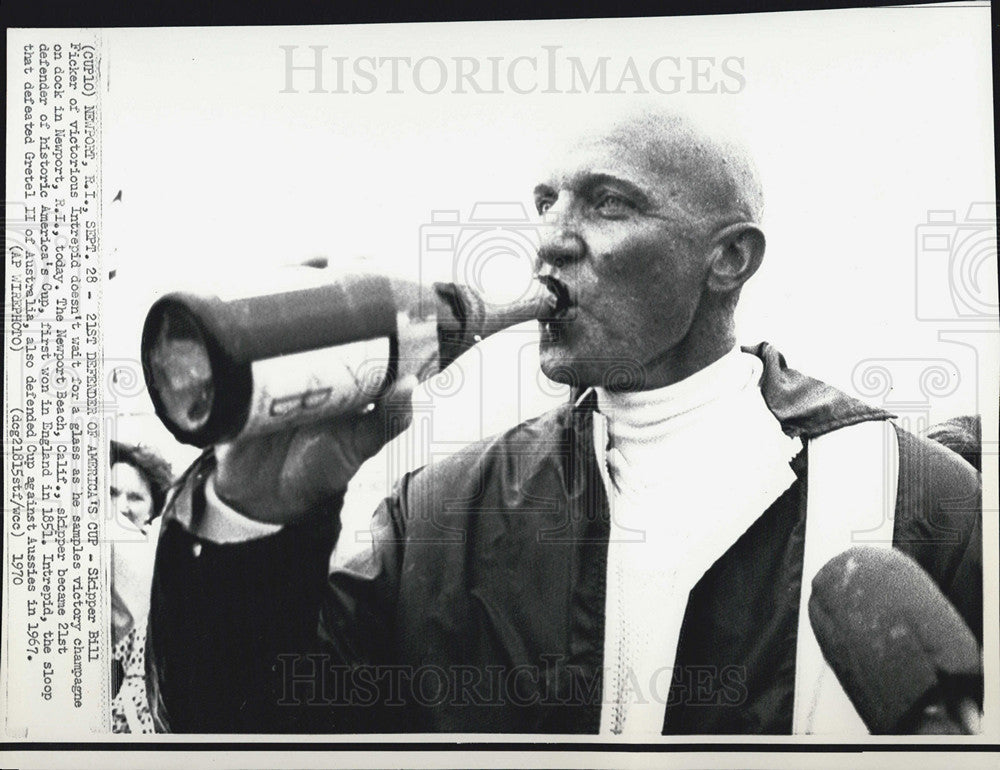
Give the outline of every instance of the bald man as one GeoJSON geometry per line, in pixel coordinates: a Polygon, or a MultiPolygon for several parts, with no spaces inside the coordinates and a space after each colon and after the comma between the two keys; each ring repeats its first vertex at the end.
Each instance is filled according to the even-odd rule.
{"type": "Polygon", "coordinates": [[[764,251],[764,237],[759,226],[763,200],[755,168],[739,147],[680,114],[663,110],[630,115],[620,122],[588,132],[535,189],[536,206],[545,223],[538,274],[565,300],[556,324],[545,324],[541,352],[542,370],[551,378],[585,386],[601,386],[610,363],[641,366],[641,391],[673,384],[711,364],[735,346],[733,315],[741,287],[759,267],[764,251]]]}
{"type": "MultiPolygon", "coordinates": [[[[739,145],[681,114],[660,110],[620,118],[578,139],[534,188],[543,237],[536,271],[556,299],[541,326],[541,366],[548,378],[573,385],[573,402],[404,477],[373,516],[371,548],[347,560],[336,550],[343,493],[358,467],[398,431],[409,384],[403,382],[391,401],[364,415],[217,448],[189,471],[169,513],[158,551],[149,642],[150,688],[159,729],[181,732],[496,732],[618,735],[792,733],[805,695],[796,699],[806,511],[820,504],[808,491],[810,446],[860,425],[886,426],[889,416],[787,367],[781,355],[766,343],[740,350],[732,319],[741,288],[759,267],[764,253],[761,188],[753,164],[739,145]]],[[[900,461],[888,539],[927,569],[981,639],[981,569],[977,476],[954,455],[890,426],[900,461]]],[[[827,486],[851,488],[856,478],[848,477],[827,486]]]]}

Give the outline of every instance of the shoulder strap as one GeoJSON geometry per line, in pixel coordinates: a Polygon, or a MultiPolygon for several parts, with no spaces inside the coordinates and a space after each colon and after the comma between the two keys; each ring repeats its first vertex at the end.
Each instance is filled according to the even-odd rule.
{"type": "Polygon", "coordinates": [[[804,553],[798,625],[792,734],[867,735],[868,731],[822,654],[808,617],[808,607],[814,575],[833,557],[853,546],[862,545],[891,549],[898,477],[898,443],[894,424],[882,420],[862,422],[810,440],[808,447],[807,498],[804,553]]]}

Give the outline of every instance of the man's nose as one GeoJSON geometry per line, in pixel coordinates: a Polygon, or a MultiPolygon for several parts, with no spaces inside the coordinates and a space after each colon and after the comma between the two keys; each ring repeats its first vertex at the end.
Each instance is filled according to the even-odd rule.
{"type": "Polygon", "coordinates": [[[556,270],[562,269],[584,258],[586,250],[584,242],[578,234],[561,229],[551,233],[542,235],[540,247],[538,251],[535,267],[536,272],[540,274],[548,274],[556,270]]]}
{"type": "Polygon", "coordinates": [[[584,258],[586,251],[586,245],[576,226],[572,210],[571,201],[566,199],[571,196],[560,195],[560,197],[544,215],[544,223],[541,228],[538,255],[535,267],[538,273],[551,273],[553,269],[560,269],[584,258]]]}

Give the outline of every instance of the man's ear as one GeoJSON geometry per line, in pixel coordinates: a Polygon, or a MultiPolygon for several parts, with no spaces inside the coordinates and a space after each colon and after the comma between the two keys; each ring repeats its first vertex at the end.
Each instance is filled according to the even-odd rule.
{"type": "Polygon", "coordinates": [[[752,223],[739,223],[726,227],[716,235],[712,261],[708,269],[707,286],[711,291],[726,293],[740,289],[743,285],[758,269],[763,259],[765,248],[765,237],[760,228],[752,223]]]}

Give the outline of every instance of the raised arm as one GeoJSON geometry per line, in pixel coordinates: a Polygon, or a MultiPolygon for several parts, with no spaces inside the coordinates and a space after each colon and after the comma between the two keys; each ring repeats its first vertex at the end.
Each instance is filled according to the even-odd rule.
{"type": "MultiPolygon", "coordinates": [[[[331,732],[362,729],[375,714],[330,708],[319,666],[351,666],[364,661],[383,644],[371,635],[373,627],[387,631],[383,596],[393,583],[393,538],[383,538],[365,558],[362,580],[334,585],[328,581],[330,557],[340,531],[339,514],[347,484],[361,465],[408,424],[410,383],[403,381],[392,398],[366,414],[253,439],[207,452],[184,476],[167,512],[157,552],[147,645],[149,696],[158,730],[176,732],[331,732]],[[321,605],[327,630],[320,632],[321,605]]],[[[375,523],[391,520],[389,499],[376,515],[375,523]]]]}

